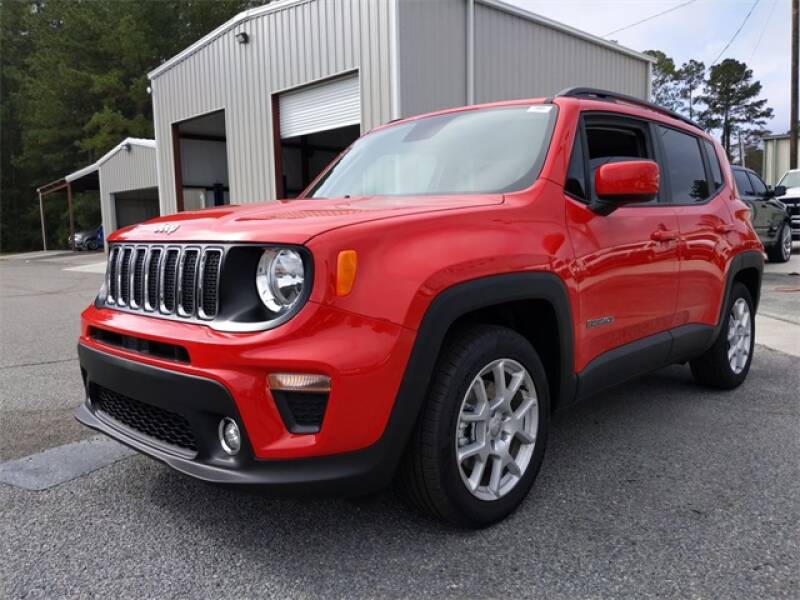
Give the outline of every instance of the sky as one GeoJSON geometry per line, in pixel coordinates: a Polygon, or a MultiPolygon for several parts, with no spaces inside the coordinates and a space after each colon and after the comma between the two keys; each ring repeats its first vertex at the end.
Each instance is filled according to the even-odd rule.
{"type": "MultiPolygon", "coordinates": [[[[684,3],[686,0],[506,0],[512,4],[636,50],[659,49],[674,59],[677,67],[692,58],[703,61],[708,68],[733,36],[756,0],[696,0],[667,14],[609,36],[609,32],[684,3]]],[[[763,86],[761,97],[768,98],[768,105],[774,109],[775,116],[766,126],[775,133],[784,133],[789,126],[791,0],[759,0],[741,31],[720,59],[731,58],[746,62],[763,86]]]]}

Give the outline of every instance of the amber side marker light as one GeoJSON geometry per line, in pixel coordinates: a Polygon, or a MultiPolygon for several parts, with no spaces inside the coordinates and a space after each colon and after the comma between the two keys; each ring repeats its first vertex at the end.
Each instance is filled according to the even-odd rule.
{"type": "Polygon", "coordinates": [[[330,378],[323,375],[299,373],[273,373],[268,375],[268,381],[270,389],[275,390],[317,393],[326,393],[330,392],[330,378]]]}
{"type": "Polygon", "coordinates": [[[344,250],[339,252],[337,260],[336,283],[336,296],[347,296],[351,291],[355,280],[357,269],[357,254],[355,250],[344,250]]]}

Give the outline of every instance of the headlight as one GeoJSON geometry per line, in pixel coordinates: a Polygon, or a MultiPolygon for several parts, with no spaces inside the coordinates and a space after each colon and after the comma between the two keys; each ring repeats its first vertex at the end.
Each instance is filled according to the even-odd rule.
{"type": "Polygon", "coordinates": [[[292,309],[301,297],[304,289],[305,281],[305,271],[302,257],[297,251],[290,249],[271,248],[264,251],[258,264],[256,275],[256,284],[260,299],[269,310],[277,315],[285,314],[292,309]]]}

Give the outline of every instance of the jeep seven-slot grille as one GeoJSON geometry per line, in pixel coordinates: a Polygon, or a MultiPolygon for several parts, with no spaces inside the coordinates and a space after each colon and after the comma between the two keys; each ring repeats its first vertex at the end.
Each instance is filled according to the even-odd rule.
{"type": "Polygon", "coordinates": [[[188,420],[180,415],[117,393],[107,388],[92,384],[90,394],[93,405],[99,411],[128,427],[144,435],[170,445],[192,452],[197,452],[197,445],[195,437],[188,420]]]}
{"type": "Polygon", "coordinates": [[[119,244],[111,247],[108,264],[106,304],[130,311],[193,319],[210,320],[217,316],[219,309],[218,293],[223,253],[223,248],[188,245],[119,244]]]}

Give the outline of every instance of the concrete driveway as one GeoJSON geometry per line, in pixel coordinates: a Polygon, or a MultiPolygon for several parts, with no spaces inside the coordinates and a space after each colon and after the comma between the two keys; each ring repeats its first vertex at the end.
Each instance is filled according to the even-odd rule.
{"type": "MultiPolygon", "coordinates": [[[[144,457],[118,452],[75,424],[70,414],[83,398],[74,347],[80,310],[92,300],[102,280],[102,255],[50,255],[0,262],[0,417],[0,470],[22,457],[59,483],[40,491],[0,483],[0,597],[308,597],[496,597],[510,595],[562,598],[615,597],[799,597],[800,588],[800,358],[759,346],[746,384],[731,393],[719,393],[695,387],[687,367],[673,366],[556,415],[544,467],[530,497],[509,520],[481,532],[460,532],[413,514],[390,491],[361,501],[276,499],[195,483],[144,457]],[[97,464],[80,464],[80,457],[98,457],[97,464]]],[[[800,326],[800,290],[800,277],[766,270],[757,341],[787,345],[800,326]],[[761,339],[762,317],[780,323],[773,342],[761,339]]]]}

